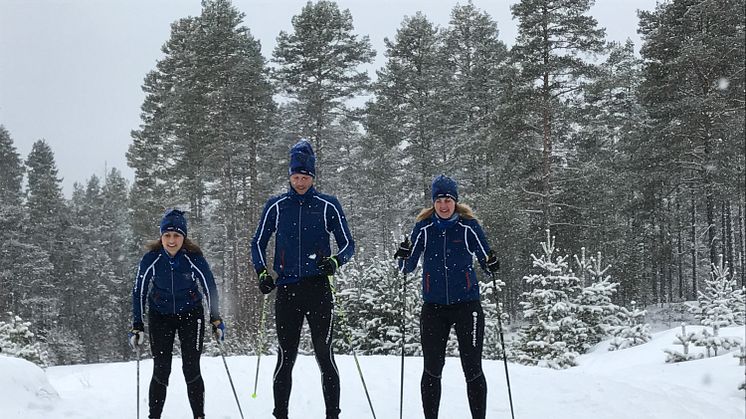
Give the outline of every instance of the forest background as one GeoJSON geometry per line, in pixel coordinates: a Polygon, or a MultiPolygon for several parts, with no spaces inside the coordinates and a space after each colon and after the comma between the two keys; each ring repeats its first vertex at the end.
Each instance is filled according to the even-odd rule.
{"type": "MultiPolygon", "coordinates": [[[[391,258],[397,241],[408,232],[419,209],[430,204],[431,177],[445,172],[459,181],[461,201],[473,207],[501,261],[499,297],[510,321],[522,321],[521,303],[532,290],[526,277],[536,272],[531,255],[539,254],[548,229],[556,239],[558,254],[601,255],[618,286],[612,300],[621,306],[660,304],[694,300],[721,254],[739,288],[744,286],[745,115],[744,86],[744,1],[670,0],[638,15],[642,46],[607,42],[602,28],[587,14],[591,0],[522,0],[511,7],[519,32],[511,49],[500,40],[496,21],[469,3],[454,7],[450,24],[438,28],[421,13],[404,18],[382,52],[387,58],[374,79],[360,69],[376,55],[367,36],[355,33],[352,15],[332,1],[309,3],[293,17],[293,30],[280,33],[272,57],[264,57],[241,12],[227,0],[204,0],[202,14],[174,21],[160,60],[143,81],[142,124],[133,131],[127,159],[136,176],[131,185],[116,168],[76,186],[70,199],[65,199],[51,147],[41,139],[22,160],[7,129],[0,128],[0,258],[0,313],[12,313],[28,321],[52,364],[111,361],[131,358],[124,336],[130,325],[131,287],[144,241],[158,237],[157,223],[165,207],[177,206],[188,211],[191,237],[202,246],[219,282],[223,315],[231,331],[230,350],[235,353],[257,352],[262,303],[248,248],[264,201],[287,188],[287,148],[301,137],[309,138],[317,153],[317,188],[340,198],[359,249],[354,260],[339,276],[343,304],[370,299],[382,311],[373,316],[350,310],[350,324],[356,331],[379,326],[382,340],[371,347],[397,353],[401,282],[391,258]],[[367,98],[363,106],[352,105],[359,97],[367,98]]],[[[409,276],[408,330],[416,330],[417,276],[409,276]]],[[[581,283],[593,279],[578,269],[581,283]]]]}

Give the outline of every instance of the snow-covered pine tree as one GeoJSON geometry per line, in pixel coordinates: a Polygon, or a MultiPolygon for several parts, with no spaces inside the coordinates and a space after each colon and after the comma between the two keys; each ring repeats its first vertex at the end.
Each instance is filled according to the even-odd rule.
{"type": "Polygon", "coordinates": [[[735,325],[744,325],[744,313],[745,313],[743,289],[738,289],[736,276],[728,274],[730,270],[728,264],[723,262],[723,257],[721,253],[717,264],[712,264],[710,278],[705,280],[704,290],[699,291],[697,306],[691,308],[691,312],[695,314],[702,325],[724,327],[735,325]]]}
{"type": "Polygon", "coordinates": [[[568,269],[567,256],[556,256],[555,238],[546,230],[546,242],[541,243],[544,253],[540,258],[532,254],[533,266],[540,269],[541,273],[525,276],[524,280],[532,291],[523,293],[524,300],[520,303],[523,308],[524,318],[529,324],[521,329],[518,339],[514,347],[516,351],[515,358],[520,363],[560,369],[576,366],[577,349],[586,338],[582,322],[577,319],[577,305],[573,301],[580,291],[579,279],[568,269]]]}
{"type": "Polygon", "coordinates": [[[585,59],[585,56],[603,52],[605,48],[604,29],[598,27],[596,19],[588,14],[593,0],[522,0],[510,6],[514,19],[518,21],[518,34],[510,53],[520,71],[520,75],[526,89],[531,89],[525,96],[530,103],[525,109],[524,122],[526,134],[534,137],[528,143],[542,145],[541,160],[531,167],[533,174],[521,176],[532,181],[523,187],[532,193],[523,195],[532,202],[532,208],[541,209],[541,220],[537,223],[545,228],[558,219],[567,220],[571,217],[562,217],[559,212],[567,210],[569,206],[563,200],[561,205],[554,205],[560,198],[562,192],[577,181],[576,170],[569,171],[573,176],[566,175],[570,159],[563,157],[572,154],[567,148],[572,146],[572,130],[568,125],[574,122],[568,105],[573,103],[573,99],[583,94],[587,82],[598,74],[596,66],[585,59]]]}
{"type": "Polygon", "coordinates": [[[707,357],[717,356],[720,349],[726,350],[726,351],[739,346],[742,342],[740,338],[728,336],[720,336],[719,331],[720,327],[716,323],[712,325],[713,333],[709,332],[706,326],[702,329],[700,333],[695,334],[693,338],[695,346],[701,346],[706,348],[707,357]]]}
{"type": "Polygon", "coordinates": [[[119,314],[114,314],[113,326],[117,331],[115,339],[119,354],[124,358],[132,355],[132,350],[126,342],[122,342],[121,336],[118,331],[127,330],[131,325],[131,300],[130,295],[141,251],[133,236],[132,221],[128,207],[130,187],[127,181],[118,169],[112,167],[106,175],[101,191],[101,210],[104,215],[99,233],[103,236],[103,250],[112,262],[111,268],[114,276],[110,283],[113,294],[120,296],[109,310],[119,314]]]}
{"type": "MultiPolygon", "coordinates": [[[[500,280],[496,280],[497,290],[495,290],[491,280],[488,282],[483,282],[480,284],[482,305],[485,317],[485,324],[483,348],[483,357],[486,359],[503,359],[502,345],[500,339],[498,317],[496,316],[501,315],[501,320],[503,328],[503,337],[507,335],[506,325],[509,319],[508,314],[504,311],[502,302],[500,302],[500,310],[495,303],[495,297],[500,296],[505,287],[505,283],[500,280]]],[[[506,350],[510,348],[510,343],[506,341],[506,350]]]]}
{"type": "MultiPolygon", "coordinates": [[[[68,290],[63,307],[65,324],[80,337],[82,345],[85,349],[84,360],[89,363],[109,361],[120,358],[123,353],[122,330],[126,330],[130,320],[130,296],[126,289],[131,289],[133,275],[122,266],[128,261],[134,263],[131,259],[119,259],[124,256],[116,252],[116,248],[127,244],[114,241],[130,228],[127,218],[117,219],[117,212],[107,207],[101,183],[98,177],[93,175],[84,188],[76,183],[71,202],[72,218],[70,246],[74,251],[73,264],[76,284],[68,290]],[[117,270],[128,275],[116,275],[117,270]],[[103,327],[109,325],[119,327],[103,327]]],[[[118,198],[120,203],[126,202],[126,195],[118,198]]]]}
{"type": "Polygon", "coordinates": [[[650,341],[651,337],[649,324],[645,323],[645,319],[646,311],[636,307],[635,301],[630,301],[631,309],[619,306],[616,315],[618,319],[618,324],[610,327],[608,333],[614,337],[610,342],[609,351],[629,348],[650,341]]]}
{"type": "MultiPolygon", "coordinates": [[[[348,318],[350,328],[352,348],[348,347],[341,338],[335,341],[335,346],[346,353],[351,349],[366,355],[397,355],[401,353],[401,331],[402,312],[401,283],[403,276],[397,272],[395,262],[385,254],[373,258],[362,266],[358,263],[353,263],[354,266],[346,267],[339,279],[340,300],[348,318]]],[[[406,330],[405,355],[421,355],[419,341],[419,299],[418,282],[412,280],[415,274],[409,274],[407,278],[406,313],[404,320],[406,330]]],[[[343,332],[337,329],[337,333],[343,332]]]]}
{"type": "MultiPolygon", "coordinates": [[[[349,9],[340,9],[337,2],[322,0],[314,3],[308,2],[292,20],[293,32],[280,31],[271,59],[276,65],[273,75],[282,93],[298,105],[300,119],[299,134],[311,140],[319,162],[325,162],[327,153],[336,154],[338,150],[331,141],[337,136],[334,132],[351,113],[346,100],[363,92],[368,88],[369,78],[366,72],[358,67],[372,61],[375,55],[368,36],[360,36],[354,33],[353,19],[349,9]]],[[[316,177],[318,182],[322,182],[326,173],[322,167],[317,167],[316,177]]]]}
{"type": "Polygon", "coordinates": [[[377,71],[377,81],[372,85],[376,101],[369,102],[367,109],[368,118],[366,122],[369,133],[387,145],[398,148],[399,155],[394,158],[400,163],[395,174],[391,174],[392,178],[401,179],[399,187],[402,198],[398,205],[405,208],[414,208],[432,205],[430,186],[432,177],[452,153],[444,153],[450,143],[444,132],[443,103],[446,73],[443,66],[444,58],[441,54],[443,39],[439,28],[427,19],[423,13],[419,12],[404,19],[393,40],[385,39],[387,61],[383,68],[377,71]]]}
{"type": "Polygon", "coordinates": [[[23,207],[23,196],[22,185],[24,170],[23,163],[14,145],[10,133],[0,124],[0,244],[0,258],[3,262],[0,271],[0,306],[0,313],[12,311],[23,316],[30,315],[33,308],[25,300],[30,296],[28,290],[36,273],[42,276],[35,280],[41,280],[46,277],[44,273],[48,270],[42,267],[49,267],[48,254],[29,242],[28,237],[24,234],[25,216],[26,212],[23,207]]]}
{"type": "MultiPolygon", "coordinates": [[[[491,187],[498,176],[495,172],[495,167],[507,164],[503,155],[495,152],[496,133],[504,121],[494,117],[494,112],[499,102],[498,98],[506,87],[503,83],[503,74],[507,66],[508,52],[506,46],[499,38],[498,26],[493,17],[469,2],[452,7],[449,24],[443,32],[442,56],[446,74],[452,75],[444,79],[444,89],[441,101],[443,120],[449,141],[441,144],[447,149],[439,153],[448,158],[443,170],[458,179],[460,187],[466,192],[479,192],[491,187]]],[[[476,204],[472,194],[469,201],[476,204]]]]}
{"type": "MultiPolygon", "coordinates": [[[[716,228],[720,202],[731,199],[743,201],[743,153],[733,153],[744,149],[744,128],[743,95],[746,79],[743,70],[746,48],[744,40],[744,0],[721,1],[676,0],[656,3],[655,11],[639,11],[639,32],[644,42],[639,51],[645,63],[640,91],[642,101],[652,118],[645,131],[651,134],[640,135],[630,162],[651,181],[643,183],[660,189],[649,194],[668,196],[665,190],[673,190],[683,177],[688,180],[683,186],[699,196],[692,205],[702,205],[707,236],[701,239],[708,250],[709,264],[717,264],[717,254],[731,239],[716,228]]],[[[657,259],[662,256],[654,254],[648,256],[657,259]]],[[[670,252],[662,248],[659,252],[670,252]]]]}
{"type": "Polygon", "coordinates": [[[697,332],[686,332],[686,323],[681,323],[681,334],[677,334],[673,344],[683,346],[683,352],[679,352],[671,349],[664,349],[664,351],[667,355],[665,362],[670,363],[684,362],[685,361],[700,359],[704,357],[704,354],[698,353],[689,353],[689,345],[693,343],[697,332]]]}
{"type": "MultiPolygon", "coordinates": [[[[221,313],[238,338],[230,342],[235,347],[252,339],[259,324],[262,297],[258,295],[254,285],[257,281],[253,267],[245,262],[246,255],[250,253],[250,242],[262,208],[262,202],[276,184],[264,178],[268,166],[281,166],[258,156],[269,155],[270,129],[276,106],[272,99],[274,91],[269,80],[266,59],[262,56],[260,43],[243,23],[245,15],[229,0],[202,1],[203,9],[198,19],[201,30],[194,33],[194,47],[198,65],[191,70],[210,87],[205,107],[199,110],[204,113],[204,124],[198,128],[209,139],[200,158],[205,168],[206,192],[210,200],[204,211],[204,222],[197,231],[201,234],[200,243],[214,271],[221,298],[221,313]]],[[[286,155],[287,149],[283,149],[281,155],[286,155]]]]}
{"type": "Polygon", "coordinates": [[[619,284],[611,281],[611,276],[606,273],[611,266],[602,267],[602,259],[601,252],[597,252],[596,258],[586,259],[585,248],[581,248],[581,258],[574,256],[578,269],[584,276],[589,275],[591,281],[590,285],[584,286],[574,302],[577,306],[577,317],[584,324],[586,340],[581,342],[578,351],[584,353],[607,336],[611,328],[618,326],[620,322],[617,314],[619,307],[612,303],[612,297],[617,290],[619,284]]]}
{"type": "Polygon", "coordinates": [[[24,225],[24,234],[30,243],[47,253],[45,258],[39,251],[35,255],[41,257],[37,262],[39,266],[37,273],[48,273],[37,276],[29,276],[31,280],[23,285],[26,287],[26,304],[30,304],[24,318],[31,322],[42,339],[46,338],[47,332],[52,329],[60,313],[64,291],[72,282],[69,276],[72,270],[69,246],[67,240],[69,221],[68,211],[63,197],[61,183],[51,147],[43,139],[34,143],[26,161],[28,181],[26,208],[27,216],[24,225]],[[50,263],[52,268],[47,270],[50,263]]]}
{"type": "Polygon", "coordinates": [[[37,340],[34,333],[30,331],[31,323],[25,321],[20,317],[12,313],[8,313],[8,321],[4,321],[0,320],[0,345],[3,355],[25,359],[40,366],[47,366],[46,354],[41,345],[37,340]]]}

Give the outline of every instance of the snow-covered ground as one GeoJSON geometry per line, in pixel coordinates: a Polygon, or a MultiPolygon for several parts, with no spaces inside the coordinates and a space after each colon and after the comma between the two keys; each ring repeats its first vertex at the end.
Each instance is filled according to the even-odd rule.
{"type": "MultiPolygon", "coordinates": [[[[608,352],[605,342],[580,359],[580,366],[563,371],[509,364],[516,419],[577,419],[582,418],[605,419],[743,419],[746,415],[746,397],[736,388],[744,379],[745,370],[731,352],[717,357],[676,364],[665,364],[664,348],[682,350],[673,341],[679,328],[655,333],[653,340],[647,344],[617,352],[608,352]]],[[[111,419],[136,417],[136,366],[135,362],[53,367],[44,371],[25,361],[0,356],[0,417],[10,419],[111,419]]],[[[227,360],[246,418],[271,418],[272,402],[271,381],[275,357],[262,357],[258,397],[252,399],[256,357],[228,357],[227,360]]],[[[359,357],[378,419],[399,418],[399,356],[359,357]]],[[[291,400],[291,417],[295,419],[322,419],[324,410],[318,369],[313,357],[300,356],[294,372],[294,387],[291,400]]],[[[202,363],[206,389],[206,412],[209,419],[235,419],[240,417],[221,358],[205,357],[202,363]]],[[[352,419],[372,418],[352,356],[336,356],[342,382],[342,417],[352,419]]],[[[448,358],[444,373],[441,419],[464,419],[469,417],[464,382],[458,359],[448,358]]],[[[489,389],[487,418],[510,418],[503,363],[499,361],[484,361],[489,389]]],[[[191,418],[179,361],[175,359],[163,419],[191,418]]],[[[419,391],[421,358],[406,358],[404,417],[408,419],[422,418],[419,391]]],[[[153,362],[141,361],[141,418],[147,418],[147,389],[153,362]]],[[[745,337],[745,327],[723,328],[720,335],[745,337]]],[[[695,325],[686,330],[699,330],[695,325]]]]}

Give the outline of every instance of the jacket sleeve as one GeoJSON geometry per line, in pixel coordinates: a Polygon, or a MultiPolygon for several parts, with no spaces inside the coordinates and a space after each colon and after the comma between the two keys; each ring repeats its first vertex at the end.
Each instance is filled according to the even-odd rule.
{"type": "Polygon", "coordinates": [[[338,249],[336,256],[340,266],[348,262],[354,254],[355,250],[355,244],[347,224],[346,218],[338,199],[334,198],[330,200],[331,205],[327,205],[325,209],[325,214],[327,227],[334,236],[338,249]]]}
{"type": "Polygon", "coordinates": [[[132,294],[132,304],[133,324],[138,323],[143,323],[143,317],[147,300],[148,290],[150,281],[153,277],[155,269],[154,265],[158,259],[158,255],[154,257],[152,253],[148,253],[141,259],[135,279],[132,294]]]}
{"type": "Polygon", "coordinates": [[[466,236],[467,242],[470,252],[476,256],[480,265],[485,272],[487,272],[485,261],[490,251],[490,247],[483,230],[478,222],[475,221],[465,224],[467,229],[466,236]]]}
{"type": "Polygon", "coordinates": [[[195,276],[199,279],[203,292],[207,300],[207,304],[209,308],[210,316],[210,320],[220,318],[219,309],[219,297],[215,280],[208,263],[204,257],[199,255],[190,260],[195,276]]]}
{"type": "Polygon", "coordinates": [[[267,267],[266,260],[266,248],[272,234],[276,231],[277,219],[278,215],[277,200],[271,198],[265,205],[260,218],[259,223],[251,244],[252,262],[256,271],[260,270],[267,267]]]}
{"type": "Polygon", "coordinates": [[[412,247],[410,257],[404,260],[399,260],[399,268],[401,272],[408,273],[414,271],[425,248],[426,237],[427,233],[426,229],[422,228],[421,223],[416,223],[410,235],[410,243],[412,243],[412,247]]]}

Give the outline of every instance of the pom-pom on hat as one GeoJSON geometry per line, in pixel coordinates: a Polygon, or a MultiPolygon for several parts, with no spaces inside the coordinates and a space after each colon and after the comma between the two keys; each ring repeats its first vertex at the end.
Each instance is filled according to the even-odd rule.
{"type": "Polygon", "coordinates": [[[179,233],[185,238],[187,237],[187,222],[183,211],[173,208],[167,208],[160,223],[160,234],[162,235],[169,231],[173,231],[179,233]]]}
{"type": "Polygon", "coordinates": [[[310,143],[306,139],[302,139],[290,149],[289,176],[298,173],[315,177],[315,155],[310,143]]]}
{"type": "Polygon", "coordinates": [[[439,175],[433,180],[432,187],[432,200],[434,201],[440,198],[449,197],[458,203],[458,187],[455,181],[451,178],[447,176],[443,175],[439,175]]]}

